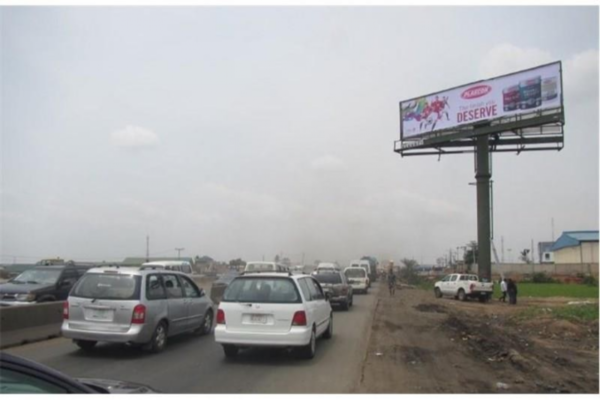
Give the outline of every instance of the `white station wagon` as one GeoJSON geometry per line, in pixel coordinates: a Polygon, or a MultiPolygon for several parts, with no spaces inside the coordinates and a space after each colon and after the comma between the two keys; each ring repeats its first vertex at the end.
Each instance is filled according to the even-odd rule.
{"type": "Polygon", "coordinates": [[[327,339],[331,338],[333,333],[333,317],[331,305],[318,282],[310,276],[285,273],[258,273],[239,276],[232,281],[225,292],[217,313],[217,325],[215,329],[215,340],[223,346],[226,357],[231,358],[237,355],[240,348],[253,347],[292,347],[299,357],[310,359],[314,357],[316,349],[316,339],[321,336],[327,339]]]}

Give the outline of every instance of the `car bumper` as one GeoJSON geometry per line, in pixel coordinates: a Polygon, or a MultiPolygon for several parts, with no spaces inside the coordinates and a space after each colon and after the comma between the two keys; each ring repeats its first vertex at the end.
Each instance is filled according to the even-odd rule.
{"type": "Polygon", "coordinates": [[[226,325],[217,325],[214,333],[216,342],[222,344],[229,344],[241,346],[272,347],[303,346],[309,343],[311,335],[311,329],[307,327],[292,327],[289,332],[281,333],[255,332],[243,332],[227,330],[226,325]]]}
{"type": "Polygon", "coordinates": [[[14,301],[0,301],[0,306],[14,306],[33,305],[38,303],[34,301],[31,302],[15,301],[14,301]]]}
{"type": "Polygon", "coordinates": [[[115,332],[75,329],[69,326],[69,324],[66,320],[62,325],[61,330],[63,337],[78,340],[83,340],[107,342],[118,343],[146,343],[150,341],[153,331],[152,327],[145,325],[132,325],[127,332],[115,332]]]}
{"type": "Polygon", "coordinates": [[[341,297],[331,297],[329,301],[331,305],[337,305],[345,303],[347,303],[349,300],[347,296],[343,296],[341,297]]]}
{"type": "Polygon", "coordinates": [[[352,287],[354,291],[363,291],[367,289],[368,287],[367,283],[361,283],[359,284],[351,284],[351,288],[352,287]]]}

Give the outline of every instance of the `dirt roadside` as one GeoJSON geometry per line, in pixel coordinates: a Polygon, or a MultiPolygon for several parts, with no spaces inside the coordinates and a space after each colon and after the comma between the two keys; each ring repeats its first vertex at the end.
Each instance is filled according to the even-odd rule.
{"type": "MultiPolygon", "coordinates": [[[[599,393],[598,378],[598,323],[586,325],[548,319],[539,319],[518,322],[513,318],[516,311],[527,306],[527,301],[515,307],[497,303],[482,304],[476,301],[462,302],[446,298],[436,300],[431,292],[415,289],[401,289],[391,298],[385,289],[380,291],[358,392],[363,393],[599,393]]],[[[547,300],[551,305],[561,300],[547,300]]]]}

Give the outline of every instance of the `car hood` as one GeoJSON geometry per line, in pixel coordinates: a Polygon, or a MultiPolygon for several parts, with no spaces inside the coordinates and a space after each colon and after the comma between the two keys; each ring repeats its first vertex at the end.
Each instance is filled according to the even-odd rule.
{"type": "Polygon", "coordinates": [[[0,284],[0,293],[29,293],[44,289],[53,287],[53,284],[29,284],[25,283],[21,284],[17,284],[8,282],[6,283],[0,284]]]}
{"type": "Polygon", "coordinates": [[[76,380],[80,383],[92,388],[94,390],[111,394],[125,394],[136,393],[140,394],[144,393],[146,394],[161,393],[146,385],[141,384],[115,380],[105,379],[83,378],[77,378],[76,380]]]}

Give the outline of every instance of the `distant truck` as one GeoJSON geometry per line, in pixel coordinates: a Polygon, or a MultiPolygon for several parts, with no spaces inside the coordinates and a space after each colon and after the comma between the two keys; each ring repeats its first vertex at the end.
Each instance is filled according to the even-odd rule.
{"type": "Polygon", "coordinates": [[[477,275],[471,274],[452,274],[445,276],[442,280],[435,283],[434,289],[434,293],[437,298],[440,298],[444,296],[451,296],[460,300],[464,301],[469,298],[478,298],[480,302],[486,302],[491,298],[493,291],[493,283],[480,281],[477,275]]]}
{"type": "Polygon", "coordinates": [[[374,257],[368,256],[363,256],[360,260],[367,261],[369,262],[370,268],[368,269],[369,273],[369,277],[371,282],[376,282],[377,278],[377,268],[379,264],[378,260],[374,257]]]}
{"type": "Polygon", "coordinates": [[[377,277],[376,266],[373,266],[369,260],[363,259],[358,259],[360,260],[355,260],[351,261],[349,267],[352,268],[364,268],[367,272],[369,279],[369,288],[372,282],[376,282],[377,277]]]}

